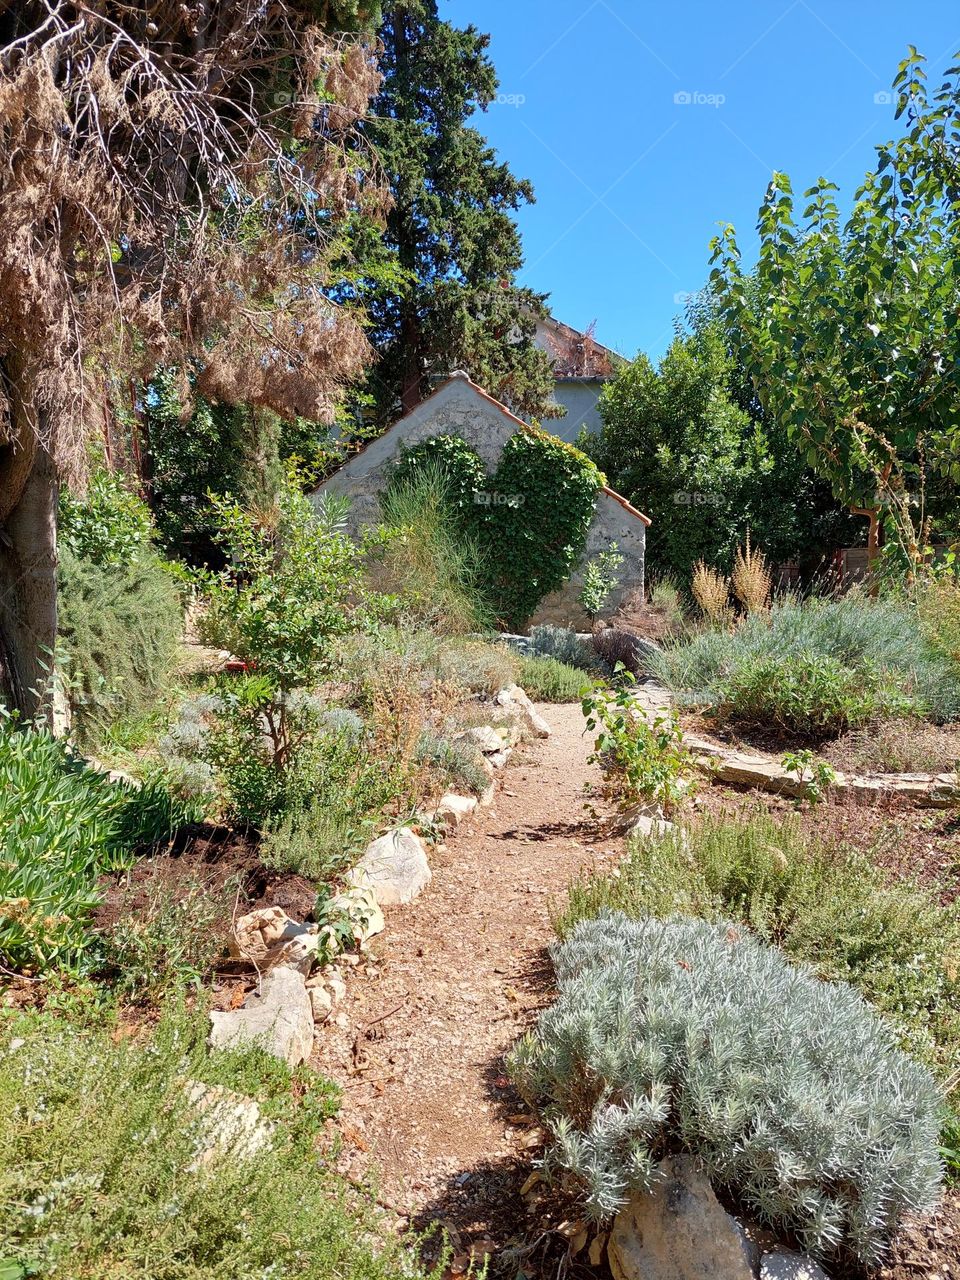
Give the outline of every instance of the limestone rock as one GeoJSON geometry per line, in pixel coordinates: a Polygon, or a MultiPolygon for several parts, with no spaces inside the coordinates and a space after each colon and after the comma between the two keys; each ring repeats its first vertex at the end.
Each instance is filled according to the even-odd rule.
{"type": "Polygon", "coordinates": [[[288,916],[282,908],[274,906],[254,910],[236,920],[230,943],[230,953],[234,958],[247,960],[263,973],[276,965],[285,965],[299,969],[305,974],[309,973],[320,942],[317,926],[299,924],[288,916]]]}
{"type": "Polygon", "coordinates": [[[254,1045],[294,1066],[306,1060],[312,1051],[313,1037],[313,1013],[303,974],[296,969],[277,965],[262,978],[259,994],[253,991],[239,1009],[230,1011],[212,1011],[210,1017],[212,1027],[209,1040],[211,1048],[236,1048],[254,1045]]]}
{"type": "Polygon", "coordinates": [[[228,1154],[235,1157],[250,1159],[271,1145],[275,1126],[263,1118],[257,1102],[222,1086],[206,1084],[198,1081],[190,1081],[187,1088],[187,1095],[200,1119],[200,1149],[194,1167],[208,1164],[219,1156],[228,1154]]]}
{"type": "Polygon", "coordinates": [[[343,913],[350,923],[356,943],[361,946],[372,937],[384,930],[385,922],[382,910],[370,885],[354,885],[346,889],[331,900],[329,906],[332,913],[343,913]]]}
{"type": "Polygon", "coordinates": [[[504,740],[494,727],[487,725],[470,728],[456,735],[454,741],[466,742],[475,745],[485,756],[502,750],[504,746],[504,740]]]}
{"type": "Polygon", "coordinates": [[[359,863],[348,875],[347,880],[353,887],[370,888],[379,907],[409,903],[418,896],[431,880],[431,873],[425,847],[417,835],[408,828],[397,828],[374,841],[368,846],[359,863]]]}
{"type": "Polygon", "coordinates": [[[705,1175],[699,1171],[694,1157],[683,1155],[666,1159],[660,1166],[660,1179],[650,1194],[634,1193],[614,1221],[608,1246],[608,1259],[615,1280],[755,1280],[737,1223],[720,1206],[705,1175]]]}
{"type": "Polygon", "coordinates": [[[452,828],[457,828],[465,818],[471,815],[476,809],[478,805],[477,798],[472,796],[462,796],[452,792],[444,795],[439,802],[434,815],[434,819],[452,828]]]}
{"type": "Polygon", "coordinates": [[[665,819],[648,814],[641,814],[634,819],[629,828],[627,834],[647,838],[651,837],[664,838],[675,830],[675,824],[665,819]]]}
{"type": "Polygon", "coordinates": [[[760,1266],[760,1280],[830,1280],[827,1275],[818,1264],[808,1257],[792,1251],[779,1250],[763,1255],[760,1266]]]}
{"type": "Polygon", "coordinates": [[[340,971],[334,967],[328,967],[308,980],[307,988],[315,1023],[322,1023],[329,1020],[335,1008],[346,996],[346,984],[340,971]]]}
{"type": "Polygon", "coordinates": [[[498,704],[516,715],[537,738],[548,738],[551,733],[550,726],[542,716],[538,713],[529,697],[521,687],[514,683],[498,691],[495,700],[498,704]]]}
{"type": "Polygon", "coordinates": [[[512,752],[512,748],[505,746],[502,750],[491,754],[487,757],[495,768],[503,768],[506,764],[512,752]]]}
{"type": "Polygon", "coordinates": [[[478,803],[480,807],[487,808],[491,806],[494,802],[496,797],[496,788],[492,779],[478,799],[478,803]]]}

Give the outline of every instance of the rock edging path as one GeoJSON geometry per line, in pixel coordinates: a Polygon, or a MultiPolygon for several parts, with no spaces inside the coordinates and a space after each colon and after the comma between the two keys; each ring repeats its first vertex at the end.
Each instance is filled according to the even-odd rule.
{"type": "Polygon", "coordinates": [[[518,1165],[539,1139],[514,1112],[519,1106],[504,1075],[503,1056],[555,993],[546,948],[551,940],[550,903],[561,898],[571,877],[588,867],[609,864],[623,853],[622,843],[596,837],[596,825],[584,811],[584,783],[598,783],[600,774],[586,762],[591,749],[579,705],[540,707],[552,729],[551,737],[519,750],[504,773],[493,805],[470,816],[446,845],[432,851],[432,882],[411,905],[387,909],[387,929],[373,943],[366,963],[354,970],[338,1017],[319,1039],[311,1062],[345,1090],[339,1125],[344,1144],[342,1163],[349,1176],[377,1175],[383,1200],[414,1221],[439,1220],[458,1233],[495,1232],[489,1247],[498,1247],[496,1217],[503,1218],[504,1196],[515,1199],[518,1165]]]}

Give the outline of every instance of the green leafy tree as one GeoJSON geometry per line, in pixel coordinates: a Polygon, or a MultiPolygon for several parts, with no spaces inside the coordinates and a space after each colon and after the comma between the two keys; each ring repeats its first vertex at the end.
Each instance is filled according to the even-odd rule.
{"type": "MultiPolygon", "coordinates": [[[[727,391],[731,365],[718,337],[710,332],[697,336],[677,335],[657,368],[644,354],[621,368],[603,390],[599,403],[604,426],[597,437],[582,440],[615,489],[649,513],[653,521],[647,533],[650,564],[686,578],[698,559],[728,567],[752,517],[746,498],[756,478],[770,474],[773,464],[764,436],[747,412],[733,402],[727,391]]],[[[764,543],[758,531],[754,540],[764,543]]]]}
{"type": "Polygon", "coordinates": [[[916,124],[906,147],[881,147],[879,163],[857,190],[849,219],[840,219],[833,184],[822,178],[805,193],[805,204],[798,218],[789,178],[775,173],[759,216],[760,254],[755,274],[745,275],[734,229],[728,226],[713,242],[713,282],[731,323],[743,334],[749,372],[763,406],[804,452],[808,463],[829,480],[836,498],[869,520],[868,545],[877,548],[883,527],[910,564],[918,560],[926,533],[926,491],[929,472],[957,467],[960,360],[955,264],[960,256],[960,226],[937,180],[917,181],[916,174],[935,147],[916,124]]]}
{"type": "Polygon", "coordinates": [[[372,338],[382,357],[370,382],[381,422],[393,419],[398,403],[408,412],[428,394],[431,377],[459,367],[520,414],[541,417],[549,415],[552,379],[548,357],[534,345],[535,316],[543,313],[543,297],[515,284],[523,253],[513,213],[534,197],[530,183],[515,177],[469,120],[495,101],[499,82],[486,51],[490,39],[471,26],[461,29],[438,18],[436,0],[403,0],[385,7],[379,64],[384,78],[367,129],[388,178],[393,199],[384,238],[366,246],[373,262],[383,270],[383,245],[394,255],[401,273],[385,287],[373,287],[368,297],[372,338]]]}

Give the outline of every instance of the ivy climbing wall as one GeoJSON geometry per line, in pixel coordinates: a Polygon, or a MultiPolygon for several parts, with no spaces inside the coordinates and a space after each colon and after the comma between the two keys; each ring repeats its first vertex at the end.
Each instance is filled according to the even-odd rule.
{"type": "Polygon", "coordinates": [[[503,588],[504,617],[512,627],[534,620],[584,628],[589,623],[577,600],[582,572],[588,561],[615,542],[624,561],[617,573],[621,583],[603,610],[609,612],[626,593],[643,587],[646,518],[604,486],[603,477],[583,455],[553,435],[523,423],[463,375],[455,375],[422,404],[348,462],[316,491],[317,498],[326,493],[340,494],[350,499],[350,522],[353,533],[380,519],[380,497],[404,459],[418,453],[440,451],[456,461],[475,493],[471,520],[482,535],[503,588]]]}

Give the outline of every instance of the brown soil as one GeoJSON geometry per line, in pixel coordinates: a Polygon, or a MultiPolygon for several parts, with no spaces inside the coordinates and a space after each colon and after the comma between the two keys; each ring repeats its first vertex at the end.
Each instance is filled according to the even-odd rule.
{"type": "Polygon", "coordinates": [[[342,1162],[352,1177],[378,1171],[383,1200],[417,1227],[442,1222],[459,1252],[492,1252],[494,1274],[531,1274],[535,1258],[568,1244],[537,1195],[519,1196],[541,1137],[506,1079],[503,1057],[554,992],[547,947],[551,939],[550,904],[561,897],[570,878],[584,867],[610,865],[622,852],[622,841],[600,838],[584,810],[584,784],[597,782],[578,705],[542,707],[554,731],[550,739],[522,750],[503,774],[494,808],[481,811],[432,856],[433,882],[415,904],[388,911],[386,932],[372,943],[376,961],[356,971],[336,1025],[321,1039],[314,1065],[345,1088],[340,1127],[345,1143],[342,1162]],[[545,1232],[530,1255],[524,1250],[545,1232]]]}

